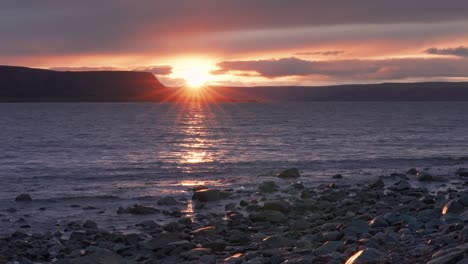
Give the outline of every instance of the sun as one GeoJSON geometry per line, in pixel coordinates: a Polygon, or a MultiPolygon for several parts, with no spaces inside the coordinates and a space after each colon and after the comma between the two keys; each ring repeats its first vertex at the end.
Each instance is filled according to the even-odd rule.
{"type": "Polygon", "coordinates": [[[214,64],[210,61],[206,59],[194,58],[183,58],[174,63],[173,74],[171,75],[175,78],[183,79],[187,87],[194,89],[198,89],[204,86],[208,85],[215,80],[215,76],[211,75],[211,71],[215,70],[214,64]]]}

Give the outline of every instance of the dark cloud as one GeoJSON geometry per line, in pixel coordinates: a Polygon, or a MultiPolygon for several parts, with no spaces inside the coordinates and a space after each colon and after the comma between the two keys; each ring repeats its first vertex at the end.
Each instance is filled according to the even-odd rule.
{"type": "Polygon", "coordinates": [[[130,69],[113,67],[109,66],[110,67],[55,67],[49,68],[50,70],[63,71],[130,71],[128,70],[135,71],[149,72],[157,75],[168,75],[172,73],[172,67],[170,66],[153,66],[139,67],[134,69],[130,69]]]}
{"type": "Polygon", "coordinates": [[[426,50],[426,53],[430,54],[439,55],[451,55],[461,57],[468,57],[468,48],[463,46],[459,46],[461,47],[453,48],[442,48],[444,49],[436,48],[430,48],[426,50]]]}
{"type": "Polygon", "coordinates": [[[337,80],[370,81],[368,80],[396,80],[401,79],[426,77],[430,78],[435,77],[468,77],[468,59],[396,59],[374,60],[348,60],[326,61],[311,61],[294,58],[289,58],[249,61],[226,61],[218,64],[219,70],[215,73],[219,74],[228,73],[235,74],[250,73],[254,72],[259,76],[271,78],[294,76],[318,76],[330,78],[337,80]]]}
{"type": "Polygon", "coordinates": [[[344,53],[344,51],[318,51],[314,52],[301,52],[295,53],[295,55],[304,56],[320,55],[321,56],[336,56],[344,53]]]}
{"type": "MultiPolygon", "coordinates": [[[[142,0],[138,1],[116,0],[84,0],[78,1],[42,0],[40,1],[1,1],[0,6],[0,35],[2,39],[0,50],[1,54],[65,54],[133,52],[140,53],[143,49],[164,53],[172,50],[174,45],[186,49],[190,49],[190,41],[174,40],[174,36],[185,35],[187,40],[196,35],[223,32],[229,32],[344,25],[426,23],[435,23],[467,19],[468,2],[464,0],[441,1],[437,0],[359,0],[351,1],[333,0],[321,1],[299,0],[292,1],[276,0],[238,0],[234,1],[202,0],[198,1],[188,0],[142,0]]],[[[202,47],[212,48],[214,46],[201,39],[202,47]]],[[[432,27],[426,27],[424,31],[432,31],[432,27]]],[[[252,37],[247,40],[252,44],[252,37]]]]}

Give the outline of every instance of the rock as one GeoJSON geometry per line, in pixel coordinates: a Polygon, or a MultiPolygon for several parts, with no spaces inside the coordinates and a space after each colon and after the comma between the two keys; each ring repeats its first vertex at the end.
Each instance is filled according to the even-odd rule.
{"type": "Polygon", "coordinates": [[[345,246],[346,245],[342,242],[338,241],[327,241],[314,251],[316,254],[320,256],[329,255],[334,252],[344,250],[345,246]]]}
{"type": "Polygon", "coordinates": [[[155,250],[160,249],[165,247],[169,244],[175,242],[180,241],[179,234],[175,233],[163,233],[156,235],[158,236],[154,238],[146,241],[141,242],[141,246],[146,249],[151,250],[155,250]]]}
{"type": "Polygon", "coordinates": [[[431,181],[433,180],[433,176],[428,173],[424,171],[420,172],[418,172],[417,175],[417,180],[422,181],[431,181]]]}
{"type": "Polygon", "coordinates": [[[274,192],[278,190],[278,187],[274,181],[265,181],[261,183],[260,184],[258,187],[259,191],[262,192],[266,193],[270,193],[274,192]]]}
{"type": "Polygon", "coordinates": [[[204,202],[218,201],[222,199],[224,195],[220,190],[212,189],[204,189],[195,192],[192,197],[192,199],[197,201],[204,202]]]}
{"type": "Polygon", "coordinates": [[[86,233],[84,232],[79,231],[75,231],[70,234],[69,240],[74,241],[83,241],[88,239],[88,237],[86,233]]]}
{"type": "Polygon", "coordinates": [[[152,229],[160,227],[161,226],[152,220],[148,220],[141,222],[135,225],[141,227],[145,229],[152,229]]]}
{"type": "Polygon", "coordinates": [[[211,254],[211,249],[207,248],[195,248],[185,252],[183,252],[179,255],[190,260],[199,259],[199,257],[203,255],[207,255],[211,254]]]}
{"type": "Polygon", "coordinates": [[[136,204],[132,207],[129,207],[125,209],[121,207],[120,206],[117,212],[118,214],[122,214],[127,213],[139,215],[154,214],[159,213],[160,211],[160,210],[155,208],[143,206],[138,204],[136,204]]]}
{"type": "Polygon", "coordinates": [[[331,177],[334,179],[341,179],[344,177],[340,174],[336,174],[331,177]]]}
{"type": "Polygon", "coordinates": [[[468,207],[468,194],[466,194],[464,195],[457,200],[460,204],[466,207],[468,207]]]}
{"type": "Polygon", "coordinates": [[[375,218],[371,220],[369,224],[370,226],[379,228],[380,227],[388,227],[388,223],[383,216],[376,216],[375,218]]]}
{"type": "Polygon", "coordinates": [[[216,256],[214,255],[205,255],[201,256],[199,260],[201,262],[199,263],[208,264],[215,264],[216,262],[216,256]]]}
{"type": "Polygon", "coordinates": [[[385,254],[382,252],[376,249],[372,248],[367,248],[357,252],[348,259],[345,264],[359,264],[378,263],[385,263],[385,254]]]}
{"type": "Polygon", "coordinates": [[[458,176],[463,177],[468,177],[468,169],[464,168],[459,168],[456,173],[458,176]]]}
{"type": "Polygon", "coordinates": [[[262,242],[262,247],[266,249],[274,249],[286,247],[290,246],[292,244],[291,241],[283,237],[279,236],[271,236],[264,238],[262,242]]]}
{"type": "Polygon", "coordinates": [[[249,217],[252,221],[257,222],[267,222],[278,223],[282,223],[287,221],[287,217],[282,213],[278,211],[274,211],[268,210],[267,211],[256,213],[250,214],[249,217]]]}
{"type": "Polygon", "coordinates": [[[283,213],[287,213],[289,210],[290,204],[282,200],[271,200],[273,201],[268,201],[264,203],[263,209],[265,210],[269,210],[278,211],[283,213]]]}
{"type": "Polygon", "coordinates": [[[369,188],[372,189],[380,189],[384,188],[385,185],[382,179],[380,177],[379,179],[369,185],[369,188]]]}
{"type": "Polygon", "coordinates": [[[453,201],[450,201],[443,207],[442,214],[458,214],[464,211],[464,206],[456,200],[451,200],[453,201]]]}
{"type": "Polygon", "coordinates": [[[126,263],[123,258],[119,255],[109,250],[105,249],[99,249],[94,252],[93,253],[70,261],[71,264],[91,264],[89,263],[98,264],[124,264],[126,263]]]}
{"type": "Polygon", "coordinates": [[[163,206],[169,206],[178,205],[179,203],[175,198],[171,197],[166,197],[159,199],[157,202],[158,205],[163,206]]]}
{"type": "Polygon", "coordinates": [[[322,234],[322,238],[326,241],[336,241],[340,240],[343,236],[344,235],[340,232],[336,231],[331,231],[329,232],[323,232],[322,234]]]}
{"type": "Polygon", "coordinates": [[[279,173],[278,176],[278,177],[283,178],[297,178],[301,176],[299,170],[296,168],[292,168],[285,170],[279,173]]]}
{"type": "Polygon", "coordinates": [[[30,195],[28,194],[22,194],[18,195],[15,199],[15,201],[20,202],[27,202],[32,201],[32,199],[30,195]]]}
{"type": "Polygon", "coordinates": [[[406,174],[411,175],[417,175],[419,171],[415,168],[413,168],[409,169],[406,173],[406,174]]]}
{"type": "Polygon", "coordinates": [[[98,229],[98,227],[96,223],[90,220],[88,220],[83,224],[83,228],[88,229],[98,229]]]}
{"type": "Polygon", "coordinates": [[[410,183],[408,181],[404,180],[400,180],[399,182],[395,183],[393,187],[392,188],[393,190],[398,191],[402,191],[409,190],[411,187],[410,183]]]}
{"type": "Polygon", "coordinates": [[[357,236],[361,235],[366,234],[369,232],[369,226],[367,222],[362,220],[356,219],[355,219],[345,225],[343,229],[343,232],[345,236],[357,236]]]}
{"type": "Polygon", "coordinates": [[[456,262],[461,260],[464,258],[464,254],[468,252],[468,245],[465,244],[465,245],[454,247],[449,246],[440,250],[433,254],[431,260],[426,264],[447,264],[456,263],[456,262]]]}

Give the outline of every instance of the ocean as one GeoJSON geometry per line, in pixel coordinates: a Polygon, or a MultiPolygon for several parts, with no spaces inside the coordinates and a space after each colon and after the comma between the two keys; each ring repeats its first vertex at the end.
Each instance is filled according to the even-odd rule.
{"type": "Polygon", "coordinates": [[[331,175],[341,173],[350,185],[395,172],[401,173],[412,167],[422,168],[437,168],[444,174],[444,168],[463,167],[468,161],[468,104],[461,102],[279,102],[275,103],[201,103],[181,104],[159,103],[5,103],[0,105],[0,231],[9,231],[18,228],[17,218],[34,217],[35,226],[50,226],[70,219],[88,217],[115,229],[126,229],[129,218],[115,217],[117,206],[145,202],[151,204],[159,197],[170,196],[190,200],[190,187],[201,184],[219,188],[240,188],[257,184],[263,179],[271,179],[279,170],[296,167],[303,173],[300,181],[319,184],[330,182],[331,175]],[[20,204],[13,202],[19,193],[28,193],[34,198],[34,203],[20,204]],[[88,210],[77,210],[86,206],[101,208],[99,212],[91,215],[88,210]]]}

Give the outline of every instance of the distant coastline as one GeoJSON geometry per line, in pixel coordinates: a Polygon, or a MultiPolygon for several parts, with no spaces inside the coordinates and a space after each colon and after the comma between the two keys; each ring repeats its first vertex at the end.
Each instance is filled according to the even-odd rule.
{"type": "Polygon", "coordinates": [[[165,86],[152,74],[148,72],[120,71],[93,71],[81,72],[57,71],[11,66],[0,66],[0,102],[185,102],[190,101],[227,102],[298,101],[468,101],[468,82],[444,82],[400,83],[362,84],[329,86],[288,86],[256,87],[205,87],[194,96],[184,88],[170,88],[165,86]]]}

